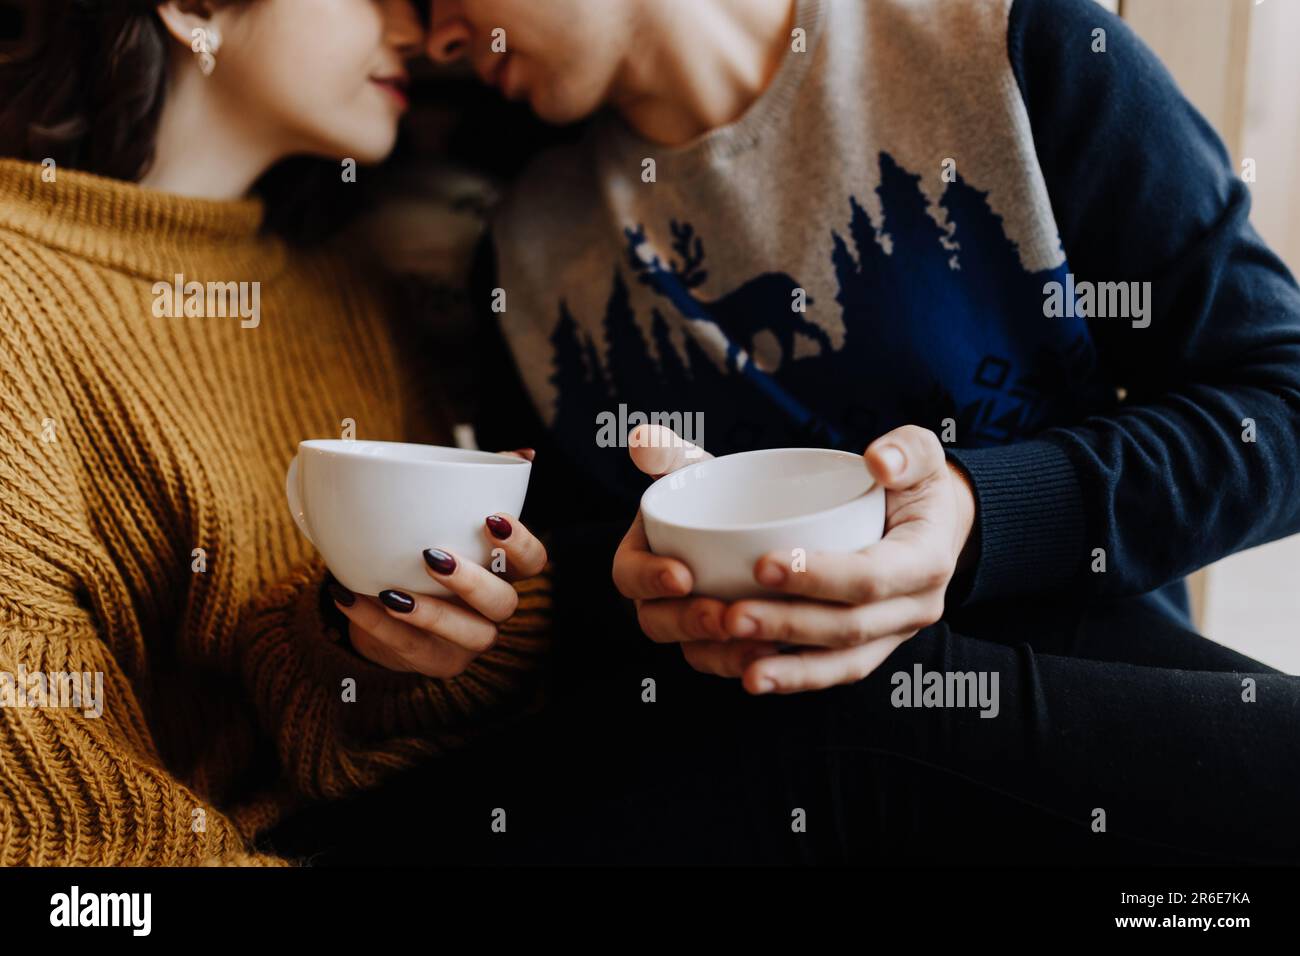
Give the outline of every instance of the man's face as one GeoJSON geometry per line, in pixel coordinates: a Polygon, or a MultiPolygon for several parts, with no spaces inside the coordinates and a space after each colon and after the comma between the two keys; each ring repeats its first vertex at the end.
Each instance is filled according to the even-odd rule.
{"type": "Polygon", "coordinates": [[[633,42],[637,0],[432,0],[432,21],[429,42],[430,57],[444,64],[467,58],[482,81],[498,87],[508,99],[527,100],[540,118],[556,124],[575,122],[595,112],[608,98],[633,42]]]}

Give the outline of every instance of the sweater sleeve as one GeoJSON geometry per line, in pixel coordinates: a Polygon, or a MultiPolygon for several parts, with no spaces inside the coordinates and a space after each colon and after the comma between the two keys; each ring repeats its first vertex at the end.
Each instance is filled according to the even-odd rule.
{"type": "MultiPolygon", "coordinates": [[[[0,865],[284,866],[294,862],[256,851],[247,838],[256,829],[234,809],[216,806],[169,767],[149,720],[152,657],[112,546],[100,536],[80,486],[80,469],[65,434],[42,434],[43,423],[76,414],[57,390],[45,388],[35,351],[9,342],[0,354],[0,706],[0,865]]],[[[495,644],[457,677],[445,680],[389,672],[345,649],[330,614],[341,617],[323,592],[324,567],[316,560],[297,568],[238,612],[232,655],[264,731],[279,753],[286,802],[321,796],[342,796],[536,707],[537,666],[550,637],[549,574],[518,584],[520,607],[495,644]]],[[[0,323],[0,332],[21,334],[19,323],[0,323]]]]}
{"type": "Polygon", "coordinates": [[[254,852],[229,818],[174,777],[161,762],[131,686],[90,621],[75,616],[59,617],[48,608],[17,612],[9,588],[0,599],[0,668],[7,681],[0,721],[0,865],[159,866],[218,865],[283,866],[291,861],[254,852]],[[84,688],[83,675],[102,680],[102,700],[94,701],[94,691],[79,698],[84,708],[53,707],[56,693],[75,701],[61,675],[67,675],[84,688]],[[60,675],[39,692],[37,675],[60,675]]]}
{"type": "Polygon", "coordinates": [[[294,792],[310,799],[338,798],[373,786],[389,775],[534,713],[542,705],[542,665],[551,642],[550,570],[514,585],[520,597],[516,614],[500,626],[497,642],[454,678],[438,679],[387,670],[354,653],[346,639],[347,620],[335,607],[325,587],[325,565],[317,558],[303,565],[265,593],[248,612],[239,634],[241,667],[263,730],[271,737],[294,792]]]}
{"type": "Polygon", "coordinates": [[[143,671],[142,646],[121,603],[106,550],[96,538],[56,436],[41,434],[43,417],[54,405],[8,367],[0,373],[0,521],[0,865],[150,865],[287,865],[287,861],[253,852],[232,820],[175,777],[163,763],[130,674],[143,671]],[[108,642],[109,630],[120,637],[115,647],[108,642]]]}
{"type": "Polygon", "coordinates": [[[1015,0],[1007,42],[1067,258],[1076,282],[1150,282],[1149,314],[1143,323],[1113,317],[1088,319],[1101,375],[1126,391],[1125,399],[1112,409],[1009,447],[948,452],[970,475],[977,500],[977,563],[950,593],[949,606],[1054,587],[1114,596],[1148,592],[1228,555],[1300,531],[1300,289],[1282,262],[1268,249],[1249,223],[1250,193],[1213,130],[1182,95],[1162,65],[1123,22],[1091,0],[1015,0]],[[1106,52],[1093,52],[1097,29],[1105,31],[1106,52]]]}

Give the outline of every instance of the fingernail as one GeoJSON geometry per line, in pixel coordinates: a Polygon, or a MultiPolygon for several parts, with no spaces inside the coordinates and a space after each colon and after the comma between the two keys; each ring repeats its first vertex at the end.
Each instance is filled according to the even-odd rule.
{"type": "Polygon", "coordinates": [[[767,587],[776,587],[781,585],[785,581],[786,575],[784,568],[775,562],[767,562],[762,565],[759,570],[757,576],[759,583],[767,587]]]}
{"type": "Polygon", "coordinates": [[[516,453],[527,459],[530,462],[534,461],[536,452],[533,448],[524,448],[522,449],[517,449],[516,453]]]}
{"type": "Polygon", "coordinates": [[[450,575],[456,570],[456,559],[447,552],[440,549],[426,549],[423,553],[424,560],[429,567],[436,572],[443,575],[450,575]]]}
{"type": "Polygon", "coordinates": [[[886,470],[890,474],[898,474],[904,469],[906,461],[904,454],[898,447],[892,445],[888,445],[880,450],[880,459],[884,465],[886,470]]]}
{"type": "Polygon", "coordinates": [[[338,603],[346,607],[352,607],[356,602],[356,598],[355,594],[345,587],[334,577],[332,573],[327,572],[326,581],[332,598],[338,603]]]}
{"type": "Polygon", "coordinates": [[[378,596],[382,603],[393,611],[405,614],[413,612],[415,606],[415,600],[409,595],[403,592],[394,590],[382,590],[378,596]]]}
{"type": "Polygon", "coordinates": [[[747,616],[741,616],[734,624],[730,630],[732,635],[738,637],[748,637],[757,633],[758,629],[758,623],[754,618],[747,616]]]}
{"type": "Polygon", "coordinates": [[[512,531],[512,527],[509,521],[499,516],[494,515],[486,518],[486,524],[491,534],[496,538],[500,540],[504,540],[511,536],[512,531]]]}
{"type": "Polygon", "coordinates": [[[776,687],[775,681],[770,678],[761,678],[757,683],[757,691],[759,694],[772,692],[776,687]]]}

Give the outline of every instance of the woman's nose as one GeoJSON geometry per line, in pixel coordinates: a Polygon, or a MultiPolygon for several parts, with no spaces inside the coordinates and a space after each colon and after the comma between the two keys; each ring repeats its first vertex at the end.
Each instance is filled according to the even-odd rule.
{"type": "Polygon", "coordinates": [[[469,25],[463,19],[455,18],[436,25],[429,33],[426,43],[426,47],[429,58],[437,64],[451,64],[465,56],[469,49],[472,36],[469,25]]]}

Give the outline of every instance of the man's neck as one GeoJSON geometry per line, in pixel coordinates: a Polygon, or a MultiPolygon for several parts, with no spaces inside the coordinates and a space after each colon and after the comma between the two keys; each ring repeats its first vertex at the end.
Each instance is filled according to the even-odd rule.
{"type": "Polygon", "coordinates": [[[740,118],[768,87],[789,50],[797,0],[658,0],[647,5],[641,34],[649,39],[633,52],[615,84],[610,100],[631,128],[650,141],[669,146],[682,145],[740,118]]]}

